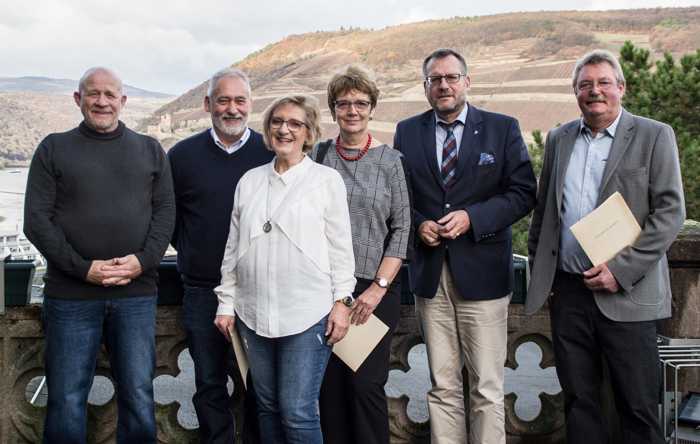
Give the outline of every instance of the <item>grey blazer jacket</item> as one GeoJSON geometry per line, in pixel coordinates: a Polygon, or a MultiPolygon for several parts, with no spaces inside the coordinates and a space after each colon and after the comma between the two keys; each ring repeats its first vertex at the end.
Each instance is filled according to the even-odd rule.
{"type": "MultiPolygon", "coordinates": [[[[685,207],[675,134],[670,126],[653,120],[633,115],[623,109],[601,182],[598,205],[616,191],[621,193],[642,228],[642,232],[634,244],[624,249],[606,264],[621,286],[619,293],[595,292],[595,301],[603,314],[613,321],[642,321],[666,318],[671,316],[671,293],[666,252],[677,235],[685,218],[685,207]]],[[[559,253],[560,219],[564,178],[581,121],[575,120],[550,131],[546,139],[544,163],[538,190],[537,202],[529,232],[528,248],[531,271],[531,277],[525,309],[528,314],[536,312],[550,296],[559,253]]]]}

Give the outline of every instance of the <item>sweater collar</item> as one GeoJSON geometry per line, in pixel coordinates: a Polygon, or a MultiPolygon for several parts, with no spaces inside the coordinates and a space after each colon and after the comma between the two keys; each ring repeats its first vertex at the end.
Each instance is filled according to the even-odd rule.
{"type": "Polygon", "coordinates": [[[92,139],[99,140],[112,140],[120,137],[123,133],[125,129],[125,124],[121,121],[118,122],[117,128],[113,131],[105,133],[98,132],[90,127],[84,121],[79,124],[79,131],[85,136],[92,139]]]}

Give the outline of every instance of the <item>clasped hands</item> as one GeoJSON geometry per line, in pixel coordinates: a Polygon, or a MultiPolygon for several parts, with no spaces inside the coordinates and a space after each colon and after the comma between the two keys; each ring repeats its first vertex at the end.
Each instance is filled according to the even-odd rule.
{"type": "Polygon", "coordinates": [[[427,220],[420,224],[418,228],[418,233],[422,241],[427,245],[433,247],[439,245],[442,239],[455,239],[468,231],[471,225],[468,213],[464,210],[458,210],[448,213],[436,222],[431,220],[427,220]]]}
{"type": "Polygon", "coordinates": [[[87,282],[106,287],[113,286],[122,286],[128,284],[142,273],[142,268],[139,260],[133,253],[126,256],[114,258],[106,260],[93,260],[86,277],[87,282]]]}

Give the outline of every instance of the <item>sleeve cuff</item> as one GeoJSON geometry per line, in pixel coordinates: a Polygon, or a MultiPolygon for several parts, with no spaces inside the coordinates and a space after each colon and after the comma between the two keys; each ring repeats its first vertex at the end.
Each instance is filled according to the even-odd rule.
{"type": "Polygon", "coordinates": [[[634,285],[632,277],[626,275],[624,267],[620,267],[613,259],[607,263],[607,267],[619,285],[624,291],[629,292],[634,285]]]}
{"type": "Polygon", "coordinates": [[[139,261],[143,271],[145,271],[155,267],[157,267],[158,264],[149,263],[148,256],[143,252],[138,252],[134,254],[139,261]]]}
{"type": "Polygon", "coordinates": [[[235,316],[235,312],[234,307],[233,305],[225,304],[227,305],[221,304],[219,304],[217,310],[216,315],[218,315],[235,316]]]}
{"type": "Polygon", "coordinates": [[[338,288],[334,290],[333,291],[333,301],[335,302],[343,299],[347,297],[348,296],[352,296],[353,293],[356,285],[356,278],[352,277],[352,287],[346,288],[338,288]]]}
{"type": "Polygon", "coordinates": [[[92,260],[81,260],[80,262],[75,265],[78,274],[80,277],[81,275],[83,280],[86,280],[87,278],[88,273],[92,264],[92,260]]]}

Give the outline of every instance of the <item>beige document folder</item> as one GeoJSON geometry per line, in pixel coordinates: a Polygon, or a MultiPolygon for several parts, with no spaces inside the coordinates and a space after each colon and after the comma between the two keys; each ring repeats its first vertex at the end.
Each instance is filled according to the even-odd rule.
{"type": "Polygon", "coordinates": [[[247,375],[249,367],[248,363],[247,354],[240,336],[237,330],[234,328],[231,330],[229,330],[229,334],[236,358],[238,366],[243,382],[245,388],[247,389],[247,375]]]}
{"type": "Polygon", "coordinates": [[[373,314],[368,319],[366,323],[361,325],[351,325],[345,337],[333,346],[333,352],[354,371],[358,369],[372,351],[389,330],[388,326],[373,314]]]}
{"type": "Polygon", "coordinates": [[[571,230],[594,266],[599,265],[611,259],[624,248],[634,243],[641,232],[640,226],[620,193],[616,191],[598,207],[571,227],[571,230]]]}

